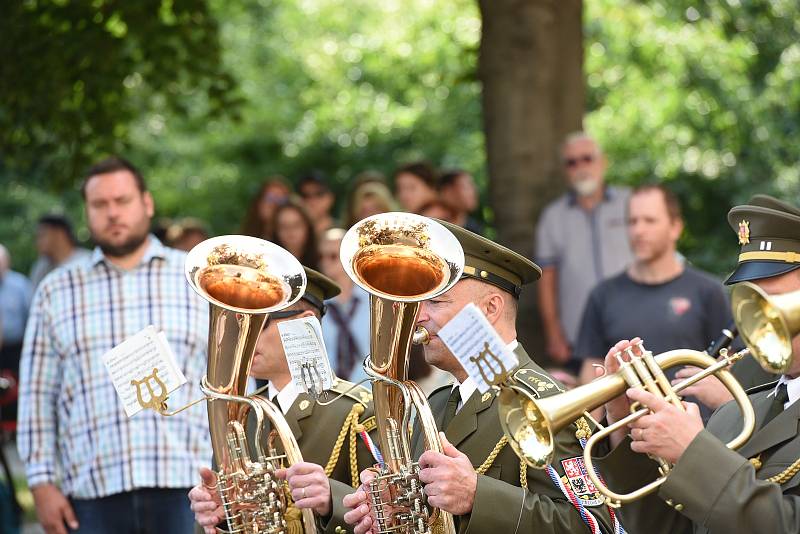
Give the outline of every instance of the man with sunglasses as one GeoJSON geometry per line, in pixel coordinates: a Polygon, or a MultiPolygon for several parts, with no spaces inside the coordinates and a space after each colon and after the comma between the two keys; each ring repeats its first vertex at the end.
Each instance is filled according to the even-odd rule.
{"type": "MultiPolygon", "coordinates": [[[[332,401],[327,405],[318,404],[293,384],[277,324],[283,321],[313,316],[320,318],[325,312],[323,301],[339,294],[339,288],[331,279],[306,267],[307,291],[298,302],[284,310],[271,313],[257,341],[250,374],[256,378],[268,380],[268,386],[262,393],[280,408],[299,445],[305,461],[280,472],[278,476],[287,479],[294,504],[299,508],[310,508],[317,514],[320,532],[344,533],[342,498],[358,485],[358,472],[373,465],[374,461],[366,445],[357,434],[362,430],[370,431],[375,425],[372,413],[372,397],[367,389],[336,378],[333,388],[322,396],[322,402],[332,401]]],[[[190,491],[189,496],[196,520],[206,534],[213,534],[217,525],[226,520],[217,491],[209,489],[215,487],[215,475],[210,469],[200,468],[201,482],[190,491]]],[[[254,427],[248,424],[248,440],[253,451],[254,427]]],[[[263,432],[264,440],[268,438],[268,432],[263,432]]]]}
{"type": "Polygon", "coordinates": [[[561,159],[569,191],[549,204],[543,211],[537,229],[535,260],[543,268],[538,290],[539,307],[546,339],[546,350],[554,363],[577,372],[581,362],[573,360],[573,348],[576,342],[582,313],[590,290],[599,282],[622,271],[632,257],[626,235],[625,208],[629,194],[629,190],[605,185],[606,159],[596,141],[585,133],[579,132],[567,137],[561,149],[561,159]]]}

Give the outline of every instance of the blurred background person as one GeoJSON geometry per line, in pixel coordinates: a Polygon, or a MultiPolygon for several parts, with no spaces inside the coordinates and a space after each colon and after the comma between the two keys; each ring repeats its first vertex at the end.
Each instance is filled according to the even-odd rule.
{"type": "Polygon", "coordinates": [[[455,215],[454,211],[446,204],[440,200],[435,200],[425,204],[425,205],[421,207],[418,213],[421,215],[447,221],[448,222],[454,223],[455,215]]]}
{"type": "Polygon", "coordinates": [[[482,236],[486,228],[470,215],[479,209],[479,198],[478,191],[473,178],[468,172],[460,169],[453,169],[443,173],[439,179],[439,196],[441,200],[454,213],[452,222],[482,236]]]}
{"type": "Polygon", "coordinates": [[[335,203],[335,196],[330,187],[327,178],[322,174],[316,171],[302,177],[298,182],[297,191],[302,200],[304,205],[312,220],[314,222],[315,230],[318,236],[335,225],[335,220],[332,213],[335,203]]]}
{"type": "Polygon", "coordinates": [[[542,268],[542,276],[538,286],[538,302],[546,343],[546,350],[553,363],[558,366],[566,366],[572,373],[578,373],[581,363],[572,357],[586,300],[592,288],[603,280],[621,271],[630,263],[631,255],[626,233],[625,216],[628,190],[610,186],[605,183],[606,159],[597,143],[585,133],[579,132],[567,137],[562,147],[561,159],[569,190],[544,208],[537,229],[535,259],[542,268]]]}
{"type": "MultiPolygon", "coordinates": [[[[591,291],[583,316],[575,356],[582,361],[581,384],[595,379],[593,364],[601,364],[607,349],[620,339],[642,338],[645,346],[655,354],[674,349],[690,349],[702,351],[731,324],[732,317],[726,293],[721,282],[706,273],[688,265],[676,253],[677,242],[683,230],[683,223],[679,201],[672,191],[660,185],[646,185],[635,188],[630,196],[628,212],[628,232],[635,259],[625,271],[602,282],[591,291]]],[[[670,369],[666,373],[671,379],[678,369],[670,369]]],[[[704,409],[704,416],[709,416],[712,410],[704,409]]]]}
{"type": "Polygon", "coordinates": [[[413,213],[419,213],[420,209],[428,203],[438,199],[437,185],[438,181],[437,173],[434,167],[427,162],[420,161],[406,164],[398,168],[394,175],[395,197],[403,210],[413,213]]]}
{"type": "Polygon", "coordinates": [[[210,237],[206,224],[202,220],[192,217],[185,217],[172,223],[167,231],[166,240],[167,245],[176,249],[188,252],[195,246],[210,237]]]}
{"type": "Polygon", "coordinates": [[[128,419],[101,356],[150,325],[164,333],[177,365],[189,381],[169,395],[176,407],[201,396],[200,381],[206,369],[208,306],[187,284],[184,273],[185,253],[165,246],[149,231],[156,206],[141,174],[129,161],[113,156],[97,163],[87,171],[82,189],[88,226],[96,247],[91,257],[56,270],[41,283],[33,302],[20,365],[20,397],[18,447],[40,521],[48,533],[67,533],[67,528],[95,534],[146,532],[191,533],[194,521],[186,494],[194,484],[194,474],[212,456],[206,411],[199,406],[168,418],[148,410],[128,419]]]}
{"type": "MultiPolygon", "coordinates": [[[[368,293],[354,284],[350,277],[344,271],[339,254],[342,239],[345,233],[344,229],[334,228],[324,233],[320,242],[320,269],[322,273],[334,280],[341,289],[340,294],[326,302],[327,312],[322,319],[324,342],[333,371],[336,376],[354,382],[367,378],[362,364],[369,351],[370,335],[370,310],[368,293]]],[[[371,387],[368,382],[365,387],[371,387]]]]}
{"type": "Polygon", "coordinates": [[[79,247],[71,223],[64,215],[53,215],[45,215],[38,220],[36,232],[36,247],[39,255],[31,269],[30,274],[31,285],[35,288],[47,274],[57,267],[68,262],[90,256],[90,251],[79,247]]]}
{"type": "Polygon", "coordinates": [[[398,210],[398,207],[394,199],[388,186],[384,183],[370,180],[357,185],[354,189],[351,195],[350,210],[346,214],[345,219],[346,227],[348,228],[367,217],[374,215],[398,210]]]}
{"type": "Polygon", "coordinates": [[[276,175],[267,178],[257,193],[253,198],[249,206],[243,222],[241,231],[243,234],[270,240],[274,239],[274,216],[277,208],[286,203],[289,199],[291,189],[284,177],[276,175]]]}
{"type": "MultiPolygon", "coordinates": [[[[11,257],[6,247],[0,243],[0,376],[12,380],[13,384],[17,383],[19,371],[19,365],[26,324],[31,304],[33,289],[31,284],[26,276],[11,269],[11,257]]],[[[7,393],[3,393],[0,409],[0,428],[5,432],[13,432],[16,427],[16,388],[12,386],[7,393]]]]}
{"type": "Polygon", "coordinates": [[[278,207],[274,214],[274,237],[272,241],[289,251],[305,266],[319,270],[319,257],[318,240],[312,220],[303,205],[294,199],[290,199],[278,207]]]}

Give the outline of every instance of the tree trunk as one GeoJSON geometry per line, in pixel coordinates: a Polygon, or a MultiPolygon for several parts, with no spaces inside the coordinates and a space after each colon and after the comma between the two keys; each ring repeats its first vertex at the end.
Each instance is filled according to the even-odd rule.
{"type": "MultiPolygon", "coordinates": [[[[499,242],[529,257],[533,255],[536,222],[543,207],[565,189],[559,162],[558,147],[566,135],[581,128],[584,111],[582,0],[478,0],[483,21],[478,71],[483,88],[483,112],[488,164],[490,195],[499,242]]],[[[519,338],[537,353],[542,355],[541,328],[535,313],[535,294],[529,290],[523,294],[520,311],[519,338]]]]}

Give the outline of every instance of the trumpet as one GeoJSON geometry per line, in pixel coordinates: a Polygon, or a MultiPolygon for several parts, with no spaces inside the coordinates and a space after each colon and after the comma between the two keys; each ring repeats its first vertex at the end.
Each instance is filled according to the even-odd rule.
{"type": "Polygon", "coordinates": [[[464,265],[464,255],[458,240],[443,226],[425,217],[402,213],[386,213],[367,218],[350,229],[342,240],[340,255],[343,267],[352,280],[370,294],[370,353],[363,365],[373,384],[373,394],[379,443],[385,462],[367,490],[379,533],[396,532],[402,534],[429,534],[434,524],[439,532],[455,534],[455,527],[451,514],[429,507],[418,475],[420,467],[411,457],[409,427],[412,405],[415,410],[428,449],[443,452],[434,419],[424,394],[416,383],[407,379],[410,343],[425,344],[428,338],[427,330],[415,328],[421,301],[433,298],[449,289],[460,279],[464,265]]]}
{"type": "MultiPolygon", "coordinates": [[[[773,373],[784,373],[792,363],[792,338],[800,332],[800,291],[770,296],[753,283],[744,282],[734,287],[731,297],[734,322],[747,347],[735,354],[721,347],[718,361],[703,352],[682,349],[670,351],[655,356],[640,345],[626,350],[627,360],[616,354],[621,370],[573,390],[538,400],[511,379],[500,386],[499,407],[501,425],[512,447],[519,457],[533,468],[544,468],[553,460],[555,435],[582,416],[592,419],[588,412],[597,408],[631,388],[643,388],[682,409],[679,392],[711,375],[716,376],[732,394],[742,413],[742,428],[739,434],[725,445],[736,450],[749,439],[756,425],[753,408],[745,392],[728,369],[729,365],[751,354],[763,368],[773,373]],[[692,364],[704,370],[672,387],[664,372],[665,368],[692,364]]],[[[655,491],[665,482],[671,467],[667,461],[657,458],[661,474],[656,480],[632,492],[620,494],[607,487],[597,474],[592,461],[592,451],[595,445],[618,429],[649,413],[649,409],[632,406],[632,414],[608,427],[596,423],[599,430],[588,439],[584,451],[584,459],[589,477],[610,506],[619,506],[639,499],[655,491]]]]}

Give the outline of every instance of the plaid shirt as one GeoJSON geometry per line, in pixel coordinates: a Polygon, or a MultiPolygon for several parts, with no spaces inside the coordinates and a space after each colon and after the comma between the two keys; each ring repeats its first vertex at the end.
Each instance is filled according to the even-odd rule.
{"type": "Polygon", "coordinates": [[[18,445],[30,486],[46,483],[60,483],[63,493],[75,498],[97,498],[139,488],[187,488],[195,485],[198,466],[209,464],[211,449],[205,405],[197,405],[175,417],[163,417],[147,409],[128,419],[100,357],[114,347],[150,324],[163,331],[188,382],[170,395],[169,406],[174,409],[202,395],[198,387],[206,367],[208,304],[192,291],[183,275],[185,253],[166,247],[151,234],[149,247],[138,266],[127,272],[112,265],[97,247],[91,258],[57,270],[44,279],[36,293],[26,331],[20,369],[18,445]]]}

